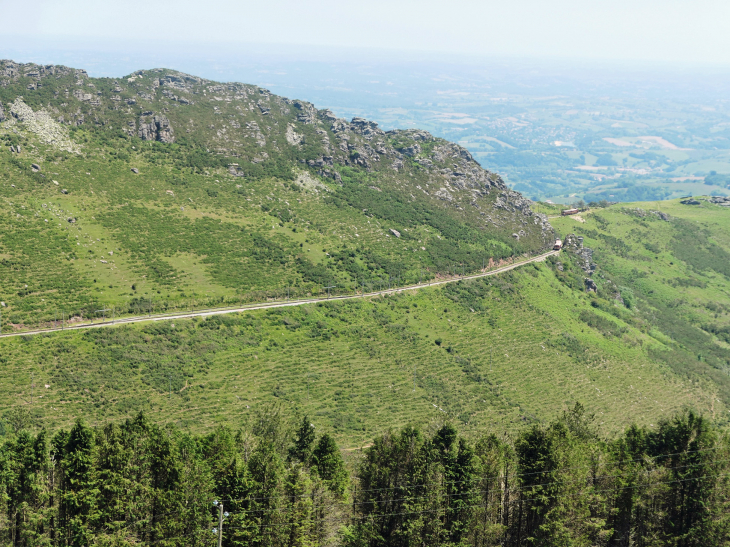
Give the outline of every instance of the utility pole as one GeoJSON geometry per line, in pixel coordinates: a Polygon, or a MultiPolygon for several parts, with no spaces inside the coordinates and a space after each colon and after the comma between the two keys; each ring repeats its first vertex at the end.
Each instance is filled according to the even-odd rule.
{"type": "Polygon", "coordinates": [[[218,534],[218,539],[217,546],[222,547],[223,517],[222,518],[223,507],[223,503],[221,502],[214,501],[214,506],[218,506],[219,510],[219,522],[218,527],[213,529],[213,532],[218,534]]]}
{"type": "Polygon", "coordinates": [[[330,289],[336,287],[336,285],[331,285],[333,286],[324,287],[327,289],[328,293],[327,299],[328,298],[329,300],[330,296],[330,289]]]}
{"type": "Polygon", "coordinates": [[[33,404],[33,398],[34,378],[34,374],[32,374],[31,377],[31,404],[33,404]]]}
{"type": "Polygon", "coordinates": [[[148,317],[151,317],[151,311],[152,309],[151,296],[148,300],[149,305],[148,310],[148,317]]]}
{"type": "Polygon", "coordinates": [[[218,537],[218,547],[222,547],[223,533],[223,522],[224,516],[227,517],[228,513],[224,514],[223,505],[223,501],[214,500],[213,505],[219,507],[219,524],[217,530],[215,527],[213,530],[214,533],[217,533],[218,537]]]}
{"type": "Polygon", "coordinates": [[[413,389],[414,394],[416,390],[416,367],[417,365],[415,361],[414,362],[414,368],[413,383],[414,381],[413,388],[413,389]]]}
{"type": "Polygon", "coordinates": [[[1,313],[2,315],[1,309],[0,312],[0,336],[2,333],[2,317],[1,313]]]}

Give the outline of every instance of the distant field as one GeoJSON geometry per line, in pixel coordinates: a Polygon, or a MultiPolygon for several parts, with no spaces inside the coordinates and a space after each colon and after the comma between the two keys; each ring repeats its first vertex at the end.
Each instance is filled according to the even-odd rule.
{"type": "Polygon", "coordinates": [[[603,140],[617,146],[627,147],[650,148],[654,146],[658,146],[665,149],[672,150],[689,150],[687,149],[681,148],[661,137],[655,136],[639,136],[635,137],[613,138],[606,137],[603,140]]]}

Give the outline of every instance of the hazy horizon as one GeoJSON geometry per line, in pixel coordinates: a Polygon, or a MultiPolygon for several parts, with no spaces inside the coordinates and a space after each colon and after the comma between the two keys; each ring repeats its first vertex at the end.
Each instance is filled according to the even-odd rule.
{"type": "Polygon", "coordinates": [[[730,36],[725,29],[730,18],[730,4],[716,0],[679,1],[653,0],[617,0],[587,3],[580,0],[557,0],[548,4],[537,0],[517,0],[508,2],[461,0],[445,3],[435,0],[424,0],[417,5],[400,0],[375,0],[361,4],[322,0],[306,3],[290,0],[273,0],[263,3],[210,0],[204,4],[187,0],[175,2],[130,0],[124,6],[81,0],[30,0],[22,3],[2,2],[7,21],[20,20],[24,23],[4,32],[5,38],[30,44],[49,38],[61,49],[76,41],[92,40],[116,46],[120,52],[137,44],[151,45],[156,36],[157,48],[184,43],[203,48],[216,47],[230,50],[253,43],[275,48],[320,48],[354,48],[406,52],[417,54],[498,58],[502,57],[660,63],[674,65],[730,66],[730,36]]]}
{"type": "MultiPolygon", "coordinates": [[[[394,30],[392,21],[407,8],[403,2],[343,8],[322,0],[303,8],[286,0],[275,0],[262,7],[213,0],[204,7],[184,1],[169,10],[164,2],[132,2],[122,10],[102,4],[93,9],[83,0],[54,3],[35,0],[32,21],[0,37],[0,56],[22,62],[65,65],[87,70],[90,76],[120,78],[140,69],[167,68],[212,80],[259,85],[287,98],[305,100],[347,119],[357,115],[375,121],[384,129],[421,128],[466,147],[484,165],[499,171],[512,186],[532,197],[572,201],[576,195],[622,199],[659,199],[705,191],[726,195],[730,187],[724,177],[705,187],[700,180],[710,172],[730,176],[730,140],[728,132],[730,81],[730,36],[717,32],[717,25],[730,18],[730,6],[713,2],[685,3],[648,1],[629,3],[618,1],[585,6],[569,0],[558,0],[549,12],[535,2],[521,0],[508,7],[457,1],[447,7],[423,4],[415,17],[400,16],[401,26],[394,30]],[[653,145],[654,160],[638,158],[646,144],[625,141],[648,135],[682,151],[674,152],[653,145]],[[599,156],[612,170],[609,177],[591,172],[599,156]],[[680,185],[670,179],[686,177],[680,185]]],[[[17,8],[12,4],[5,12],[11,17],[17,8]]]]}

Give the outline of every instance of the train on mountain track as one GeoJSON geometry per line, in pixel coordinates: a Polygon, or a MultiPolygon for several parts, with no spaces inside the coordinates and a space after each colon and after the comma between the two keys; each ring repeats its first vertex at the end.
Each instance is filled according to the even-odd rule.
{"type": "Polygon", "coordinates": [[[554,250],[561,250],[562,246],[562,242],[560,239],[556,239],[555,243],[553,247],[554,250]]]}

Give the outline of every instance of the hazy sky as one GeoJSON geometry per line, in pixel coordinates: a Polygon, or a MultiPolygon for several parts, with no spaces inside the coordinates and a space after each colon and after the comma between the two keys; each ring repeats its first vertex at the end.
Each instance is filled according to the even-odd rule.
{"type": "Polygon", "coordinates": [[[4,21],[0,49],[12,42],[16,48],[48,40],[60,48],[88,40],[118,51],[157,48],[199,47],[206,50],[246,48],[248,44],[292,44],[327,46],[334,49],[349,47],[454,54],[480,56],[550,57],[691,64],[730,65],[730,0],[363,0],[119,0],[0,0],[0,8],[4,21]]]}

